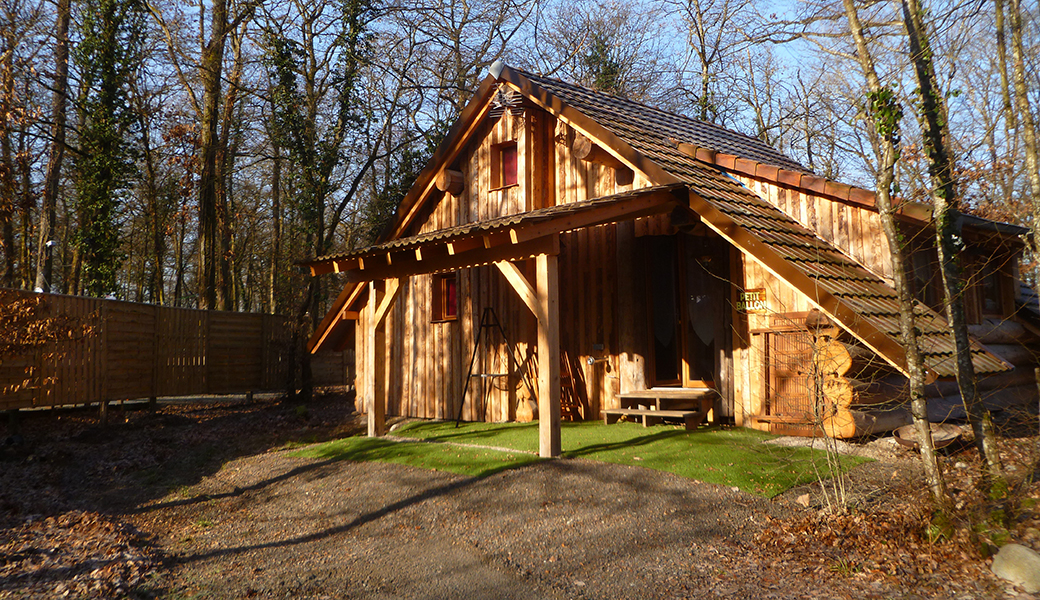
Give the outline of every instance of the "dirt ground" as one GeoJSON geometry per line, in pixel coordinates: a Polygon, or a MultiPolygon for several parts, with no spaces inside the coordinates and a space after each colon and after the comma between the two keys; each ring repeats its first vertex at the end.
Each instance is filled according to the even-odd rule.
{"type": "MultiPolygon", "coordinates": [[[[932,544],[923,539],[920,487],[912,454],[882,439],[853,449],[881,459],[855,469],[853,496],[860,509],[840,518],[821,514],[819,486],[803,486],[770,501],[732,489],[642,469],[571,459],[548,461],[478,479],[393,465],[324,461],[291,457],[285,445],[331,439],[361,432],[363,423],[346,397],[332,393],[303,406],[280,400],[163,403],[155,413],[139,407],[113,411],[109,426],[100,426],[94,410],[48,411],[22,416],[17,437],[0,438],[0,598],[690,598],[1030,598],[989,574],[987,561],[961,539],[932,544]]],[[[1040,547],[1036,516],[1026,510],[1013,531],[1017,541],[1040,547]]],[[[952,474],[972,468],[970,450],[944,457],[952,474]]]]}

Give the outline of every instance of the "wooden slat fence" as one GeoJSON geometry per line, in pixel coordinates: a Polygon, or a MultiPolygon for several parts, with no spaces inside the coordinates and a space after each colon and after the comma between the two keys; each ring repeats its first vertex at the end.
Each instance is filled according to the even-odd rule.
{"type": "MultiPolygon", "coordinates": [[[[76,333],[60,342],[50,342],[18,356],[0,356],[0,410],[94,403],[127,399],[210,394],[231,394],[285,390],[293,361],[288,320],[280,315],[193,310],[100,299],[0,290],[0,310],[14,302],[37,299],[35,317],[41,320],[65,318],[76,331],[88,330],[87,334],[76,333]]],[[[353,351],[311,356],[315,386],[344,385],[353,381],[353,351]]]]}

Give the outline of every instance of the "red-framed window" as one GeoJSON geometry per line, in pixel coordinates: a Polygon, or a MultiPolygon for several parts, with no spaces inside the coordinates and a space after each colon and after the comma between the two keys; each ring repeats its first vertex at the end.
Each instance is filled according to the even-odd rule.
{"type": "Polygon", "coordinates": [[[457,272],[435,274],[432,279],[433,284],[432,295],[432,320],[436,322],[453,321],[458,319],[458,281],[457,272]]]}

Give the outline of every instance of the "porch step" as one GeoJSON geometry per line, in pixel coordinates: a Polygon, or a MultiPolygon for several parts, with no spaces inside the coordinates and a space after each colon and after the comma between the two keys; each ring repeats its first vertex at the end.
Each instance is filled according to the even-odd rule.
{"type": "Polygon", "coordinates": [[[641,416],[644,428],[661,422],[665,419],[681,419],[684,423],[686,431],[694,431],[705,419],[707,412],[698,410],[667,410],[623,408],[605,409],[601,411],[604,417],[605,424],[609,425],[617,422],[621,416],[641,416]]]}
{"type": "Polygon", "coordinates": [[[691,410],[706,413],[712,409],[718,394],[714,388],[699,388],[653,389],[628,392],[619,395],[619,403],[621,408],[642,408],[658,410],[691,410]]]}

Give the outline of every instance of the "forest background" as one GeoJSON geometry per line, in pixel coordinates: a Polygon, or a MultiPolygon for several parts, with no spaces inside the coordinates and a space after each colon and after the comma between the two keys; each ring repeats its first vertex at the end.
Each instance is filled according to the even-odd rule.
{"type": "MultiPolygon", "coordinates": [[[[663,0],[632,3],[613,0],[202,0],[0,0],[0,286],[176,306],[281,313],[314,323],[324,314],[332,283],[302,274],[294,262],[372,243],[494,60],[615,94],[758,137],[824,177],[872,189],[883,149],[868,115],[867,91],[842,5],[832,2],[754,2],[750,0],[663,0]]],[[[1022,120],[1013,111],[1001,1],[927,2],[926,14],[940,87],[947,98],[950,145],[955,156],[962,211],[1031,227],[1022,120]]],[[[899,2],[856,2],[882,79],[909,110],[917,100],[899,2]]],[[[904,120],[894,202],[929,201],[928,165],[913,118],[904,120]]],[[[1021,17],[1026,86],[1033,111],[1040,103],[1038,5],[1012,2],[1021,17]]]]}

